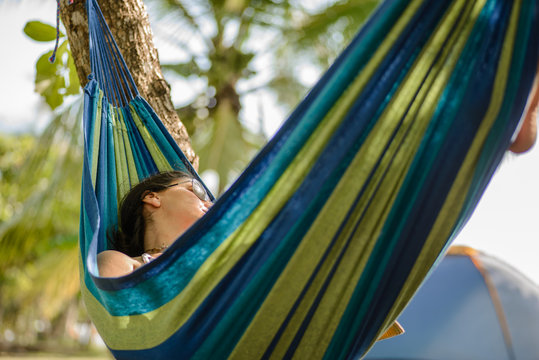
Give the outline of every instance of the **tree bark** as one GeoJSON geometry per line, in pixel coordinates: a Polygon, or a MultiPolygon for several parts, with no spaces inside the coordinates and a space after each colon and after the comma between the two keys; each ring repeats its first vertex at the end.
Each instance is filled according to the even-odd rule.
{"type": "MultiPolygon", "coordinates": [[[[194,167],[198,170],[198,159],[191,145],[189,137],[174,108],[170,94],[170,87],[164,79],[158,58],[158,54],[154,45],[148,15],[142,0],[99,0],[99,5],[137,86],[141,96],[148,101],[194,167]]],[[[68,0],[61,0],[60,15],[66,29],[71,51],[76,65],[79,78],[82,86],[88,82],[87,77],[91,73],[88,49],[89,45],[87,19],[84,0],[75,0],[73,4],[69,4],[68,0]]]]}

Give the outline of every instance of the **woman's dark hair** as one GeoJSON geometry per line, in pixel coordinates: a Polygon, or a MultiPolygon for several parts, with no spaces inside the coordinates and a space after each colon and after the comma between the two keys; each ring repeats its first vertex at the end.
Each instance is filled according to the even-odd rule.
{"type": "Polygon", "coordinates": [[[155,174],[145,179],[136,185],[124,196],[119,205],[119,209],[118,214],[119,224],[110,228],[107,233],[108,241],[115,250],[122,252],[131,257],[140,256],[144,251],[145,219],[143,215],[143,204],[142,199],[148,191],[153,192],[158,192],[166,189],[171,182],[179,178],[194,178],[190,173],[181,171],[171,171],[155,174]]]}

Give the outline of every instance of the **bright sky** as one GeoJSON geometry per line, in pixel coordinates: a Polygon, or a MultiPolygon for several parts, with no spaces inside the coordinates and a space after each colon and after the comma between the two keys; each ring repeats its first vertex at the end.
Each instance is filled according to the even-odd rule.
{"type": "MultiPolygon", "coordinates": [[[[484,251],[509,263],[539,284],[539,198],[539,145],[527,154],[517,156],[507,156],[491,183],[470,221],[455,242],[484,251]]],[[[0,0],[0,46],[3,55],[0,61],[0,78],[2,82],[0,89],[0,132],[13,131],[24,129],[41,127],[43,123],[43,116],[38,117],[39,98],[33,91],[34,65],[39,55],[52,48],[52,44],[35,43],[27,38],[22,31],[25,23],[30,19],[37,19],[51,24],[55,22],[56,1],[0,0]]]]}

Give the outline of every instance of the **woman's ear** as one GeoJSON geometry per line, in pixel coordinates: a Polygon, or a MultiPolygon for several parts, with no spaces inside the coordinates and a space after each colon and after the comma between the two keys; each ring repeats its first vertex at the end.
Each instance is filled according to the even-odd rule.
{"type": "Polygon", "coordinates": [[[161,204],[160,199],[158,193],[147,190],[143,195],[142,200],[143,203],[151,206],[155,208],[159,208],[161,204]]]}

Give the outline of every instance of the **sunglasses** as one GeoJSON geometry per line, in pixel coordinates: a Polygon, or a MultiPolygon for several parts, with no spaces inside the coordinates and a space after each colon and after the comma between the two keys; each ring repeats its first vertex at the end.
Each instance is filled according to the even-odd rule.
{"type": "Polygon", "coordinates": [[[195,178],[183,181],[166,186],[168,188],[172,187],[191,182],[192,186],[192,192],[202,201],[209,201],[211,200],[204,187],[201,182],[196,179],[193,179],[195,178]]]}

